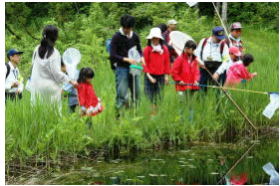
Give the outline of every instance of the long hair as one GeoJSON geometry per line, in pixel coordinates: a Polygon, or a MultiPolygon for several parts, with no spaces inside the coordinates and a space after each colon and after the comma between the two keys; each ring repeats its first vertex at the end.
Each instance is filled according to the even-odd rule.
{"type": "Polygon", "coordinates": [[[79,76],[77,82],[80,83],[85,83],[87,78],[93,78],[94,76],[94,72],[91,68],[87,67],[86,68],[82,68],[80,71],[79,76]]]}
{"type": "Polygon", "coordinates": [[[47,25],[44,29],[42,34],[43,38],[42,37],[41,43],[39,49],[39,55],[41,59],[44,59],[46,55],[46,58],[49,58],[51,56],[54,51],[54,46],[56,41],[58,37],[58,31],[57,27],[56,27],[52,25],[47,25]]]}

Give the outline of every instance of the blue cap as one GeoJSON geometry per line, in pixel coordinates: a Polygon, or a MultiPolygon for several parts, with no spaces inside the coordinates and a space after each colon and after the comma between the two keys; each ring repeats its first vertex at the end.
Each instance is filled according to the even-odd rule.
{"type": "Polygon", "coordinates": [[[16,49],[10,49],[7,54],[8,59],[9,57],[14,55],[17,54],[22,54],[23,52],[15,50],[16,49]]]}
{"type": "Polygon", "coordinates": [[[212,31],[213,35],[214,35],[220,40],[224,39],[225,37],[224,31],[223,27],[219,26],[218,26],[214,28],[213,29],[212,31]]]}

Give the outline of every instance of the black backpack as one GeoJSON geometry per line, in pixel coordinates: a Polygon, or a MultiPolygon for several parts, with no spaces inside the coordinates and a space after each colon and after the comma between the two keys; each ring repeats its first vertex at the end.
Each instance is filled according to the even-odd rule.
{"type": "Polygon", "coordinates": [[[5,63],[5,65],[7,69],[6,76],[6,80],[8,76],[9,76],[10,72],[10,65],[7,63],[5,63]]]}

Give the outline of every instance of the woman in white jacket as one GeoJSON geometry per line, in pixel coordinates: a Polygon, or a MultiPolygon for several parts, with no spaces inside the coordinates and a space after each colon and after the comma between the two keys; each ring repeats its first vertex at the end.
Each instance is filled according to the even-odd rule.
{"type": "Polygon", "coordinates": [[[47,103],[57,103],[61,106],[61,97],[62,85],[65,83],[69,83],[75,86],[77,85],[77,82],[71,81],[67,75],[61,71],[61,57],[59,52],[54,46],[56,41],[58,37],[58,30],[55,26],[49,25],[44,28],[43,33],[43,38],[40,45],[36,47],[33,53],[32,64],[33,64],[30,84],[31,90],[31,102],[34,103],[38,98],[41,100],[47,101],[47,103]]]}

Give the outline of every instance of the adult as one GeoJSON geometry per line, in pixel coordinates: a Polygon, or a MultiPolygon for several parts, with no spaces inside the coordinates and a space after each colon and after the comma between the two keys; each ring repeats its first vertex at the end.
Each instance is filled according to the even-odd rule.
{"type": "MultiPolygon", "coordinates": [[[[133,28],[135,24],[135,17],[128,15],[123,15],[120,20],[121,28],[116,32],[112,38],[111,45],[110,55],[111,67],[115,68],[116,88],[116,101],[117,117],[121,116],[120,115],[120,110],[123,106],[128,105],[128,101],[127,97],[128,89],[130,89],[133,102],[135,102],[139,99],[140,87],[140,77],[138,76],[133,77],[129,72],[129,68],[131,64],[136,64],[136,61],[134,59],[128,58],[128,52],[132,47],[136,46],[138,52],[142,56],[142,53],[139,36],[134,32],[133,33],[133,28]],[[134,86],[133,84],[134,81],[134,86]]],[[[142,62],[144,61],[142,57],[142,62]]]]}
{"type": "Polygon", "coordinates": [[[177,26],[177,21],[173,19],[168,21],[167,26],[168,27],[166,31],[163,33],[164,41],[165,45],[168,47],[170,55],[170,62],[173,63],[178,56],[174,48],[170,45],[169,44],[170,38],[170,34],[171,32],[176,30],[177,26]]]}
{"type": "Polygon", "coordinates": [[[168,28],[166,24],[162,23],[157,26],[159,29],[160,27],[161,33],[164,33],[167,29],[168,28]]]}
{"type": "Polygon", "coordinates": [[[43,37],[40,44],[35,49],[33,53],[32,62],[33,65],[32,70],[30,86],[31,88],[31,102],[34,103],[38,97],[41,100],[47,101],[49,103],[57,103],[61,107],[61,97],[62,87],[63,83],[69,83],[73,85],[73,86],[77,86],[77,82],[70,80],[66,74],[62,72],[61,67],[61,56],[58,50],[54,47],[56,41],[58,37],[58,28],[52,25],[47,25],[44,29],[42,35],[43,37]]]}
{"type": "Polygon", "coordinates": [[[23,80],[20,75],[19,71],[18,66],[20,62],[20,56],[23,52],[18,51],[14,49],[8,50],[7,57],[9,61],[5,66],[6,71],[5,88],[5,101],[8,99],[14,100],[23,98],[22,97],[22,92],[24,87],[23,82],[23,80]]]}
{"type": "Polygon", "coordinates": [[[235,22],[231,24],[230,29],[230,33],[228,37],[222,41],[221,42],[221,47],[223,47],[223,45],[227,45],[228,49],[229,48],[233,46],[237,47],[240,51],[242,53],[244,52],[243,43],[241,39],[242,30],[243,28],[240,22],[235,22]]]}
{"type": "MultiPolygon", "coordinates": [[[[218,26],[212,29],[212,36],[207,38],[203,38],[200,42],[195,52],[195,54],[198,58],[200,64],[201,64],[202,68],[200,68],[200,75],[201,75],[199,83],[205,85],[209,83],[214,83],[211,76],[219,67],[222,63],[224,61],[226,61],[229,56],[228,47],[225,45],[223,49],[224,50],[220,50],[222,49],[220,43],[225,37],[224,30],[222,27],[218,26]],[[211,73],[210,75],[208,71],[207,72],[208,69],[211,73]]],[[[218,81],[223,84],[225,80],[225,73],[219,77],[218,81]]],[[[202,87],[201,90],[206,91],[207,91],[207,87],[202,87]]]]}
{"type": "Polygon", "coordinates": [[[163,44],[163,38],[160,29],[156,27],[151,29],[149,34],[147,37],[148,42],[147,47],[145,47],[143,54],[144,55],[145,63],[144,67],[145,77],[145,92],[148,98],[149,98],[153,105],[153,109],[157,108],[156,107],[157,102],[160,100],[161,96],[161,92],[165,84],[169,83],[168,82],[168,74],[170,73],[170,69],[169,54],[167,47],[163,44]]]}

